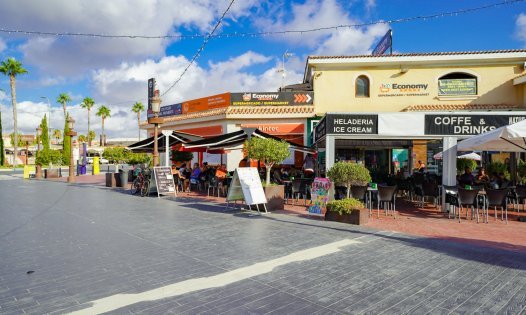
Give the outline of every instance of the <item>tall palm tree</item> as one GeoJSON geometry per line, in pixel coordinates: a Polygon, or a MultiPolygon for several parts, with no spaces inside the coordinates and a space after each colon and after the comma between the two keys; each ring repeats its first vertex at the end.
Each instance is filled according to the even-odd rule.
{"type": "Polygon", "coordinates": [[[23,74],[27,73],[27,70],[23,68],[22,64],[14,58],[9,58],[6,60],[1,62],[0,67],[0,72],[5,75],[9,76],[10,82],[11,94],[11,98],[13,110],[14,139],[14,151],[13,166],[15,167],[17,163],[18,152],[17,147],[18,142],[17,121],[16,96],[16,75],[23,74]]]}
{"type": "Polygon", "coordinates": [[[132,110],[133,112],[137,114],[137,118],[139,134],[138,140],[140,141],[140,116],[141,112],[145,110],[145,109],[144,105],[140,102],[137,102],[133,105],[132,110]]]}
{"type": "Polygon", "coordinates": [[[91,109],[95,104],[94,100],[90,97],[85,97],[82,102],[81,105],[82,108],[86,108],[88,112],[88,133],[87,131],[88,139],[88,146],[91,146],[91,138],[89,137],[90,131],[90,113],[91,109]]]}
{"type": "Polygon", "coordinates": [[[61,137],[61,131],[59,129],[55,129],[53,132],[53,137],[57,140],[57,144],[61,137]]]}
{"type": "Polygon", "coordinates": [[[69,102],[71,101],[71,97],[66,93],[61,93],[57,98],[57,103],[62,104],[64,113],[64,117],[66,117],[66,108],[67,102],[69,102]]]}
{"type": "Polygon", "coordinates": [[[92,130],[90,130],[87,136],[88,136],[88,140],[91,144],[91,140],[92,142],[96,137],[96,135],[94,131],[92,130]]]}
{"type": "Polygon", "coordinates": [[[79,143],[83,143],[87,142],[87,137],[84,135],[80,134],[77,139],[79,143]]]}
{"type": "Polygon", "coordinates": [[[107,107],[105,105],[101,105],[98,109],[97,113],[95,114],[100,117],[101,117],[102,123],[102,135],[101,133],[102,141],[102,146],[105,146],[106,139],[104,129],[104,123],[106,118],[111,117],[111,110],[107,107]]]}

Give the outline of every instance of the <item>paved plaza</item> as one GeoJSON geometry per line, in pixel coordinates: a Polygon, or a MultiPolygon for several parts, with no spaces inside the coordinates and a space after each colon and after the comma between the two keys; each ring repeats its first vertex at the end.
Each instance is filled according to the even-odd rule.
{"type": "Polygon", "coordinates": [[[513,250],[449,240],[408,236],[398,233],[274,213],[257,217],[241,211],[225,212],[222,206],[197,198],[141,198],[116,190],[88,185],[70,185],[60,182],[22,180],[3,175],[0,183],[0,314],[61,314],[65,313],[94,314],[108,312],[114,314],[338,314],[342,313],[365,314],[520,314],[526,312],[526,248],[514,246],[513,250]]]}

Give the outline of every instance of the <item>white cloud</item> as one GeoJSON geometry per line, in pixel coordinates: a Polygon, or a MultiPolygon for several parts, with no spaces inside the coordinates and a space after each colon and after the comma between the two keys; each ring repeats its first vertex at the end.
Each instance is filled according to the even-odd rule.
{"type": "Polygon", "coordinates": [[[522,13],[517,17],[516,22],[516,37],[521,41],[522,41],[525,46],[526,46],[526,14],[522,13]]]}
{"type": "MultiPolygon", "coordinates": [[[[111,1],[101,0],[84,1],[80,0],[63,1],[59,0],[38,1],[28,0],[4,0],[0,12],[0,18],[3,26],[7,28],[51,32],[65,32],[125,35],[174,35],[182,28],[204,33],[208,31],[225,9],[230,1],[226,0],[202,0],[198,1],[172,0],[115,0],[111,1]]],[[[79,36],[77,37],[32,37],[20,46],[24,59],[47,73],[72,76],[73,75],[81,76],[86,69],[114,66],[124,60],[136,61],[149,57],[162,57],[166,47],[172,40],[150,39],[105,39],[79,36]]],[[[256,0],[235,2],[226,18],[232,19],[250,14],[249,8],[258,3],[256,0]]]]}
{"type": "MultiPolygon", "coordinates": [[[[272,12],[266,17],[258,20],[256,24],[266,31],[279,30],[308,30],[330,26],[360,24],[360,20],[356,18],[351,17],[347,9],[338,4],[337,0],[308,0],[300,4],[293,4],[289,14],[284,14],[272,12]]],[[[388,29],[387,25],[380,24],[368,27],[358,28],[343,28],[326,30],[306,33],[296,36],[288,36],[285,38],[277,37],[277,40],[283,40],[290,44],[302,47],[306,47],[313,50],[318,54],[360,54],[368,52],[373,42],[379,37],[385,34],[388,29]]],[[[366,6],[375,6],[375,1],[367,0],[366,6]]]]}

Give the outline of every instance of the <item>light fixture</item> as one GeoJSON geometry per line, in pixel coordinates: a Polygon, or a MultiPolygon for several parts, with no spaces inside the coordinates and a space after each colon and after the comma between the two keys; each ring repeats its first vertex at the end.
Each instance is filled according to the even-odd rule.
{"type": "Polygon", "coordinates": [[[403,74],[408,72],[410,70],[407,68],[401,67],[400,69],[400,73],[402,73],[403,74]]]}
{"type": "Polygon", "coordinates": [[[159,90],[154,91],[154,95],[151,99],[152,112],[157,115],[160,111],[161,98],[159,96],[159,90]]]}
{"type": "Polygon", "coordinates": [[[38,138],[39,137],[42,135],[42,129],[43,128],[40,127],[36,128],[38,138]]]}
{"type": "Polygon", "coordinates": [[[74,129],[74,125],[75,121],[72,117],[69,117],[68,120],[67,119],[69,129],[72,130],[74,129]]]}

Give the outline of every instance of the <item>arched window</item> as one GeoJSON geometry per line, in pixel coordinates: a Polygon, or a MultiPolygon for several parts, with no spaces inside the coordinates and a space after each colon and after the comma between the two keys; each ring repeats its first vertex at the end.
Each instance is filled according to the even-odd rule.
{"type": "Polygon", "coordinates": [[[369,91],[370,89],[370,84],[369,80],[366,76],[362,75],[356,79],[355,86],[355,96],[358,97],[369,97],[370,95],[369,91]]]}
{"type": "Polygon", "coordinates": [[[438,87],[439,95],[445,96],[470,95],[477,95],[477,77],[473,75],[467,73],[459,72],[453,72],[443,76],[439,78],[438,83],[438,87]]]}

